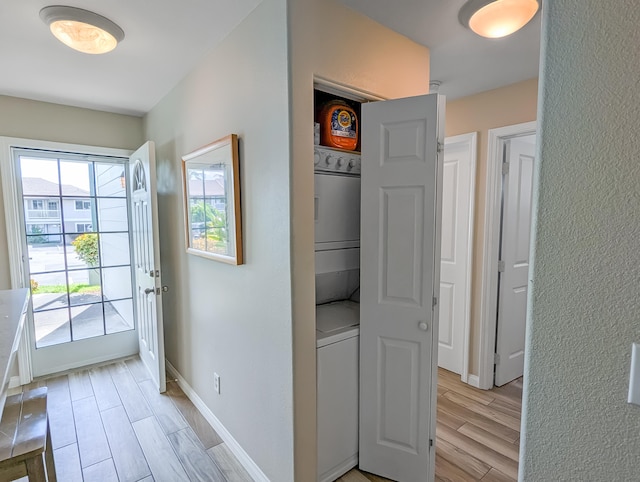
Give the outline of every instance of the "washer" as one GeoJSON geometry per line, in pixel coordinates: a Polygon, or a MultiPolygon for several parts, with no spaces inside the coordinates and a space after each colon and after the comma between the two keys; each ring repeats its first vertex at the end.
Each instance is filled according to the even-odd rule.
{"type": "Polygon", "coordinates": [[[355,336],[359,336],[359,317],[360,309],[359,304],[351,301],[345,300],[319,305],[316,306],[316,320],[317,348],[319,348],[355,336]]]}
{"type": "Polygon", "coordinates": [[[318,481],[323,482],[333,481],[357,465],[358,461],[359,382],[359,304],[351,301],[340,301],[316,306],[317,340],[317,408],[318,442],[318,481]]]}

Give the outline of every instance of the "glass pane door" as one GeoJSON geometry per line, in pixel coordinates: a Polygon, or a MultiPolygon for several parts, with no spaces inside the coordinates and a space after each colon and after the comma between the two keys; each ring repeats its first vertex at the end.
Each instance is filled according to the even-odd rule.
{"type": "MultiPolygon", "coordinates": [[[[96,357],[108,359],[108,353],[101,353],[110,344],[96,343],[96,338],[128,332],[135,333],[128,207],[125,160],[105,159],[67,154],[32,152],[22,152],[18,155],[24,222],[24,239],[28,256],[27,268],[32,296],[32,358],[39,359],[49,372],[56,359],[65,360],[59,368],[66,369],[69,364],[77,366],[95,361],[96,357]],[[68,355],[73,351],[77,352],[77,363],[68,355]],[[82,345],[81,341],[92,340],[92,343],[82,345]]],[[[114,356],[122,356],[122,347],[115,343],[114,356]]],[[[34,359],[34,375],[43,374],[34,359]]]]}

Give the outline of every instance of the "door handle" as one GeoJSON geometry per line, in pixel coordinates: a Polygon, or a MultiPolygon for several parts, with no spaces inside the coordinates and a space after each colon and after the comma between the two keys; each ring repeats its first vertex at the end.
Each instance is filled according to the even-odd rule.
{"type": "Polygon", "coordinates": [[[419,329],[423,331],[428,331],[428,325],[427,323],[423,321],[424,322],[419,322],[418,325],[419,329]]]}
{"type": "Polygon", "coordinates": [[[145,294],[147,295],[153,293],[155,293],[156,290],[153,288],[148,288],[144,290],[145,294]]]}

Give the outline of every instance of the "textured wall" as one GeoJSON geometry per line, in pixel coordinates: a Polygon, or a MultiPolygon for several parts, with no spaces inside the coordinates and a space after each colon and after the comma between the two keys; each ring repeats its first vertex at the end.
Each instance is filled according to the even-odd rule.
{"type": "Polygon", "coordinates": [[[479,369],[479,349],[480,343],[479,326],[482,314],[481,305],[482,283],[483,246],[486,200],[486,181],[488,138],[488,130],[492,129],[536,120],[537,108],[537,78],[525,81],[448,102],[446,108],[446,136],[452,136],[472,132],[478,132],[477,145],[477,155],[474,226],[471,309],[471,332],[469,362],[469,373],[477,376],[479,369]]]}
{"type": "Polygon", "coordinates": [[[640,136],[640,28],[640,11],[636,0],[605,2],[598,0],[545,1],[540,109],[541,139],[537,177],[533,277],[529,311],[525,373],[524,422],[521,480],[640,481],[640,408],[626,404],[628,384],[631,341],[640,341],[640,136]]]}
{"type": "Polygon", "coordinates": [[[292,160],[292,235],[294,339],[295,435],[296,481],[315,481],[316,451],[316,352],[314,271],[313,158],[313,81],[315,75],[388,98],[404,97],[428,93],[429,54],[428,49],[345,7],[335,0],[288,0],[289,8],[292,121],[291,126],[292,160]]]}

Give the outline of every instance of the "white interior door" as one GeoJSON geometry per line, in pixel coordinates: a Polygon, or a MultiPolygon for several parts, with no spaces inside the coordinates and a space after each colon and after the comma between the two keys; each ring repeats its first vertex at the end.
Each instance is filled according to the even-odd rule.
{"type": "Polygon", "coordinates": [[[132,222],[134,275],[135,280],[134,295],[137,301],[137,313],[139,348],[140,357],[149,371],[159,391],[164,393],[166,386],[162,307],[162,289],[160,267],[155,160],[154,142],[148,141],[130,157],[132,222]]]}
{"type": "Polygon", "coordinates": [[[501,386],[523,375],[526,309],[528,285],[529,257],[529,245],[531,226],[531,212],[535,148],[535,135],[519,138],[513,138],[506,143],[505,156],[506,164],[503,179],[503,208],[501,254],[501,272],[499,278],[499,293],[497,326],[495,384],[501,386]]]}
{"type": "Polygon", "coordinates": [[[438,154],[438,144],[443,141],[443,128],[438,119],[438,95],[418,97],[366,104],[362,107],[361,275],[360,374],[360,419],[359,466],[363,470],[404,482],[433,480],[435,471],[435,429],[438,311],[433,302],[439,283],[441,158],[438,154]]]}
{"type": "Polygon", "coordinates": [[[441,260],[440,284],[438,366],[461,375],[467,371],[465,353],[467,349],[470,318],[471,265],[475,180],[476,148],[476,133],[445,138],[442,199],[441,260]]]}

